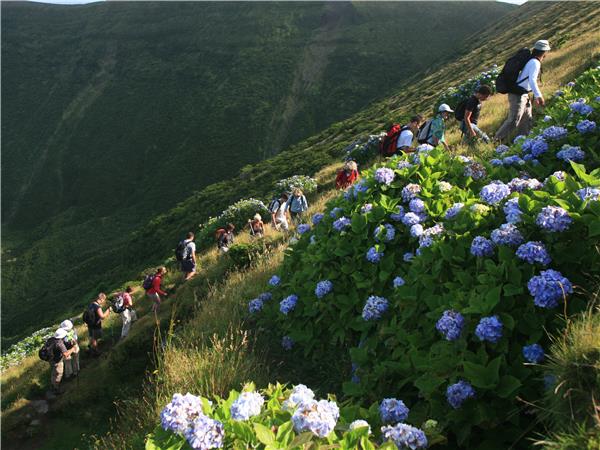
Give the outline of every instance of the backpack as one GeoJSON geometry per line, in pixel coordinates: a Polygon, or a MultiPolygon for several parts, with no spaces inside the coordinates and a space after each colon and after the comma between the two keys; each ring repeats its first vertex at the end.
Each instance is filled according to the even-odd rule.
{"type": "Polygon", "coordinates": [[[55,354],[55,339],[51,336],[44,344],[40,349],[38,353],[39,358],[44,361],[51,362],[53,361],[55,354]]]}
{"type": "Polygon", "coordinates": [[[420,144],[428,143],[428,142],[431,137],[431,126],[433,119],[429,119],[420,127],[417,136],[417,142],[420,144]]]}
{"type": "Polygon", "coordinates": [[[281,205],[278,198],[275,198],[269,203],[268,208],[269,212],[273,213],[274,215],[278,211],[281,205]]]}
{"type": "Polygon", "coordinates": [[[97,321],[95,311],[91,308],[90,304],[84,311],[82,316],[82,320],[85,324],[89,326],[93,326],[95,325],[97,321]]]}
{"type": "Polygon", "coordinates": [[[496,92],[503,94],[511,93],[521,95],[527,92],[526,90],[517,85],[525,79],[518,80],[519,73],[520,73],[528,61],[532,58],[530,50],[527,48],[523,48],[507,60],[496,80],[496,92]]]}
{"type": "Polygon", "coordinates": [[[152,288],[152,286],[155,276],[154,274],[149,274],[151,275],[146,275],[142,283],[142,285],[143,289],[147,291],[152,288]]]}
{"type": "Polygon", "coordinates": [[[176,260],[180,262],[188,258],[189,257],[188,253],[188,243],[183,240],[178,243],[178,244],[175,250],[175,256],[176,260]]]}
{"type": "Polygon", "coordinates": [[[400,134],[403,130],[405,128],[398,124],[393,124],[382,141],[380,143],[379,147],[379,151],[382,156],[391,156],[396,153],[396,146],[398,138],[400,134]]]}
{"type": "Polygon", "coordinates": [[[465,112],[466,108],[466,104],[468,100],[469,99],[463,99],[455,108],[455,110],[454,115],[457,121],[463,121],[464,119],[465,112]]]}
{"type": "Polygon", "coordinates": [[[218,241],[219,241],[222,236],[226,233],[226,230],[224,228],[220,228],[216,230],[215,235],[215,240],[218,241]]]}
{"type": "Polygon", "coordinates": [[[124,306],[124,301],[123,294],[119,294],[114,300],[113,305],[112,303],[111,308],[115,313],[119,314],[123,312],[126,308],[124,306]]]}

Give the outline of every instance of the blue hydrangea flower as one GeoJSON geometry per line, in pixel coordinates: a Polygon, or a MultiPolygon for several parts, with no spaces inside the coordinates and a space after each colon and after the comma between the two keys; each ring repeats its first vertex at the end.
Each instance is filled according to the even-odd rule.
{"type": "Polygon", "coordinates": [[[253,314],[261,311],[263,307],[263,301],[257,298],[252,300],[248,303],[248,306],[249,312],[253,314]]]}
{"type": "Polygon", "coordinates": [[[496,167],[501,166],[503,165],[503,161],[499,159],[493,158],[495,159],[491,159],[490,162],[491,165],[496,167]]]}
{"type": "Polygon", "coordinates": [[[571,87],[573,87],[577,84],[573,81],[571,81],[567,83],[566,86],[571,87]]]}
{"type": "Polygon", "coordinates": [[[543,183],[544,186],[550,181],[551,177],[555,177],[558,181],[565,181],[567,173],[563,171],[555,171],[555,172],[545,179],[543,183]]]}
{"type": "Polygon", "coordinates": [[[316,226],[321,222],[324,217],[324,214],[320,213],[317,213],[313,215],[312,220],[313,225],[316,226]]]}
{"type": "Polygon", "coordinates": [[[539,307],[546,308],[553,308],[558,306],[560,300],[573,292],[572,283],[559,272],[551,269],[542,272],[537,276],[533,276],[529,281],[527,285],[530,293],[534,298],[534,304],[539,307]]]}
{"type": "Polygon", "coordinates": [[[282,407],[285,411],[293,411],[299,405],[303,403],[307,403],[311,402],[314,398],[314,392],[309,388],[303,384],[297,384],[293,389],[288,399],[283,402],[282,407]]]}
{"type": "Polygon", "coordinates": [[[420,224],[414,224],[416,225],[412,225],[410,229],[410,235],[413,237],[418,237],[422,235],[424,230],[423,226],[420,224]]]}
{"type": "Polygon", "coordinates": [[[407,169],[413,167],[413,166],[410,162],[406,161],[399,161],[397,165],[397,169],[401,170],[403,169],[407,169]]]}
{"type": "Polygon", "coordinates": [[[354,198],[356,199],[360,193],[362,193],[368,191],[368,187],[365,182],[366,181],[362,180],[357,183],[356,183],[346,192],[349,194],[351,193],[354,198]]]}
{"type": "Polygon", "coordinates": [[[402,190],[401,196],[402,195],[403,202],[408,202],[412,199],[416,197],[421,192],[421,188],[420,185],[411,183],[411,184],[406,185],[402,190]]]}
{"type": "Polygon", "coordinates": [[[525,161],[517,155],[512,155],[504,158],[502,160],[503,165],[507,166],[522,165],[525,161]]]}
{"type": "Polygon", "coordinates": [[[368,422],[364,420],[358,419],[360,420],[355,420],[349,424],[349,431],[355,430],[364,427],[368,429],[368,433],[370,436],[371,432],[371,428],[368,422]]]}
{"type": "Polygon", "coordinates": [[[293,347],[294,343],[293,339],[289,336],[283,336],[281,343],[282,348],[287,351],[291,350],[293,347]]]}
{"type": "Polygon", "coordinates": [[[487,174],[484,166],[479,163],[474,162],[470,163],[465,167],[463,175],[466,177],[470,177],[474,180],[478,180],[484,178],[487,174]]]}
{"type": "Polygon", "coordinates": [[[373,206],[371,203],[367,203],[361,207],[361,213],[367,213],[371,211],[373,206]]]}
{"type": "Polygon", "coordinates": [[[561,148],[556,154],[557,158],[567,162],[571,161],[578,162],[582,161],[585,157],[585,152],[581,150],[581,148],[577,146],[571,146],[565,143],[561,148]]]}
{"type": "Polygon", "coordinates": [[[421,199],[415,198],[409,201],[409,210],[415,213],[420,213],[425,211],[425,204],[421,199]]]}
{"type": "Polygon", "coordinates": [[[554,206],[546,206],[541,210],[536,219],[536,224],[546,231],[553,232],[560,232],[565,231],[570,227],[572,220],[567,211],[560,207],[554,206]]]}
{"type": "Polygon", "coordinates": [[[414,257],[415,256],[414,253],[410,252],[405,252],[403,256],[403,261],[406,262],[410,262],[414,257]]]}
{"type": "Polygon", "coordinates": [[[333,222],[333,227],[336,231],[341,232],[351,225],[351,220],[345,217],[341,217],[333,222]]]}
{"type": "Polygon", "coordinates": [[[492,231],[491,235],[491,239],[494,244],[499,245],[516,246],[521,244],[524,240],[523,236],[516,226],[510,223],[506,223],[501,225],[500,227],[492,231]]]}
{"type": "Polygon", "coordinates": [[[421,217],[415,213],[413,212],[408,212],[403,216],[402,221],[403,224],[409,227],[418,223],[421,221],[421,217]]]}
{"type": "Polygon", "coordinates": [[[318,282],[315,290],[315,294],[318,298],[322,298],[333,290],[333,284],[331,281],[327,280],[323,280],[323,281],[318,282]]]}
{"type": "Polygon", "coordinates": [[[398,276],[394,278],[393,283],[394,288],[397,288],[402,286],[405,284],[405,280],[402,277],[398,276]]]}
{"type": "Polygon", "coordinates": [[[475,396],[475,392],[472,386],[468,382],[461,380],[456,383],[448,386],[446,393],[447,400],[452,408],[457,409],[461,407],[466,400],[475,396]]]}
{"type": "Polygon", "coordinates": [[[370,262],[374,264],[378,263],[384,255],[384,252],[378,252],[376,248],[372,247],[367,251],[366,255],[366,259],[370,262]]]}
{"type": "Polygon", "coordinates": [[[505,153],[509,150],[509,147],[507,145],[501,144],[497,146],[495,150],[495,153],[499,155],[503,155],[505,153]]]}
{"type": "Polygon", "coordinates": [[[547,123],[551,121],[552,121],[552,117],[548,115],[547,116],[546,114],[542,120],[547,123]]]}
{"type": "Polygon", "coordinates": [[[531,152],[532,156],[537,157],[544,153],[548,150],[549,146],[548,145],[544,139],[536,139],[533,143],[531,147],[531,152]]]}
{"type": "Polygon", "coordinates": [[[208,450],[223,447],[223,442],[225,433],[223,424],[219,421],[208,417],[204,415],[200,415],[191,422],[191,426],[185,431],[184,435],[191,448],[201,450],[208,450]]]}
{"type": "Polygon", "coordinates": [[[334,207],[330,212],[330,217],[334,219],[337,218],[340,213],[343,213],[343,208],[339,207],[334,207]]]}
{"type": "Polygon", "coordinates": [[[503,325],[498,316],[494,315],[495,316],[484,317],[482,318],[476,328],[475,333],[479,340],[483,341],[487,341],[493,343],[497,343],[501,339],[502,335],[502,329],[503,325]]]}
{"type": "Polygon", "coordinates": [[[294,309],[296,305],[298,300],[298,296],[293,294],[283,299],[280,303],[280,312],[286,315],[294,309]]]}
{"type": "Polygon", "coordinates": [[[545,139],[550,140],[559,140],[564,138],[568,135],[568,131],[564,127],[556,126],[550,126],[542,131],[542,135],[545,139]]]}
{"type": "Polygon", "coordinates": [[[249,419],[249,418],[260,414],[265,399],[258,392],[242,392],[239,396],[233,403],[230,408],[231,418],[236,421],[244,421],[249,419]]]}
{"type": "Polygon", "coordinates": [[[386,398],[380,403],[379,408],[380,416],[383,423],[388,423],[395,424],[404,420],[408,417],[409,410],[406,406],[403,401],[395,398],[386,398]]]}
{"type": "Polygon", "coordinates": [[[370,296],[367,300],[362,312],[362,318],[366,321],[376,320],[380,319],[383,314],[387,311],[388,307],[388,300],[383,297],[374,296],[370,296]]]}
{"type": "Polygon", "coordinates": [[[494,251],[494,245],[492,241],[482,236],[478,236],[473,239],[470,250],[471,254],[477,257],[484,257],[493,255],[494,251]]]}
{"type": "Polygon", "coordinates": [[[544,351],[541,345],[537,344],[533,344],[528,346],[524,346],[522,350],[523,355],[526,360],[531,363],[538,364],[543,361],[544,357],[544,351]]]}
{"type": "Polygon", "coordinates": [[[522,192],[527,189],[536,190],[540,189],[543,187],[542,183],[538,180],[534,178],[513,178],[508,184],[508,185],[512,192],[522,192]]]}
{"type": "Polygon", "coordinates": [[[385,441],[392,441],[399,450],[407,449],[414,450],[426,448],[428,447],[428,441],[425,433],[421,430],[408,424],[400,423],[393,426],[385,426],[381,428],[382,435],[385,441]]]}
{"type": "Polygon", "coordinates": [[[445,218],[448,220],[454,219],[462,209],[464,207],[464,203],[458,202],[460,203],[455,203],[447,210],[445,214],[445,218]]]}
{"type": "Polygon", "coordinates": [[[505,204],[503,210],[505,214],[507,223],[520,223],[521,219],[522,212],[520,209],[518,203],[518,198],[515,197],[508,200],[505,204]]]}
{"type": "Polygon", "coordinates": [[[297,227],[297,229],[298,233],[302,235],[310,231],[311,229],[310,225],[306,224],[299,224],[297,227]]]}
{"type": "Polygon", "coordinates": [[[526,243],[521,245],[520,245],[516,252],[516,256],[521,259],[531,264],[538,263],[543,265],[547,265],[551,262],[551,258],[548,252],[545,247],[541,242],[537,241],[530,241],[526,243]]]}
{"type": "Polygon", "coordinates": [[[329,435],[333,430],[339,417],[339,409],[335,402],[324,400],[317,401],[311,400],[299,404],[292,417],[292,421],[296,432],[300,433],[308,431],[319,437],[323,438],[329,435]]]}
{"type": "Polygon", "coordinates": [[[511,194],[510,187],[500,181],[497,180],[483,187],[480,192],[480,198],[485,202],[489,204],[494,205],[500,202],[511,194]]]}
{"type": "Polygon", "coordinates": [[[395,236],[395,228],[390,224],[386,223],[376,227],[374,231],[374,237],[377,242],[379,242],[382,240],[385,242],[389,242],[393,240],[395,236]]]}
{"type": "Polygon", "coordinates": [[[382,167],[384,168],[380,168],[375,171],[374,177],[377,182],[381,184],[390,185],[393,181],[395,177],[395,174],[393,170],[386,167],[382,167]]]}
{"type": "Polygon", "coordinates": [[[444,232],[444,227],[441,223],[431,227],[425,229],[419,238],[419,243],[420,247],[430,247],[433,243],[433,238],[438,235],[444,232]]]}
{"type": "Polygon", "coordinates": [[[281,280],[279,276],[275,275],[273,275],[270,279],[268,283],[269,285],[274,286],[274,287],[279,285],[281,280]]]}
{"type": "Polygon", "coordinates": [[[600,199],[600,189],[597,188],[587,187],[577,191],[576,193],[582,201],[599,201],[600,199]]]}
{"type": "Polygon", "coordinates": [[[593,121],[587,120],[583,120],[576,125],[576,129],[577,129],[579,133],[583,134],[590,133],[594,132],[596,128],[596,123],[593,121]]]}
{"type": "Polygon", "coordinates": [[[593,107],[589,105],[586,104],[584,99],[581,99],[578,101],[570,104],[570,109],[574,112],[578,113],[578,114],[586,116],[593,112],[593,107]]]}
{"type": "Polygon", "coordinates": [[[516,143],[522,141],[526,139],[526,136],[522,135],[519,135],[514,138],[513,143],[516,143]]]}
{"type": "Polygon", "coordinates": [[[161,425],[164,430],[169,430],[178,434],[183,434],[190,426],[192,421],[197,417],[203,414],[202,403],[201,398],[188,393],[185,396],[179,393],[175,393],[172,398],[172,401],[163,408],[160,415],[161,425]]]}
{"type": "Polygon", "coordinates": [[[436,329],[443,334],[446,340],[451,341],[455,340],[459,338],[465,323],[464,318],[460,313],[452,310],[445,310],[440,319],[436,322],[436,329]]]}
{"type": "Polygon", "coordinates": [[[397,206],[396,208],[396,212],[391,214],[390,213],[390,218],[395,221],[398,222],[402,221],[403,218],[405,213],[404,210],[405,209],[401,206],[397,206]]]}

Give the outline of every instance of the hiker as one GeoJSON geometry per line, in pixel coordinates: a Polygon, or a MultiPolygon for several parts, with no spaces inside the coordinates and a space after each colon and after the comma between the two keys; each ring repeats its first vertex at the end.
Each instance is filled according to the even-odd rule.
{"type": "Polygon", "coordinates": [[[127,286],[125,290],[121,295],[123,301],[122,306],[122,311],[120,314],[122,319],[122,323],[121,340],[127,337],[130,330],[131,325],[133,321],[137,320],[137,316],[135,311],[133,308],[133,300],[131,295],[132,289],[130,286],[127,286]]]}
{"type": "Polygon", "coordinates": [[[197,260],[196,257],[196,246],[194,241],[195,237],[194,232],[188,232],[185,239],[179,243],[176,249],[176,259],[181,263],[181,270],[184,275],[184,281],[187,281],[193,277],[196,273],[197,260]]]}
{"type": "Polygon", "coordinates": [[[169,294],[161,289],[161,285],[163,276],[167,273],[167,268],[163,266],[158,268],[155,274],[152,278],[152,282],[151,286],[147,291],[147,297],[153,301],[152,307],[152,311],[156,314],[158,310],[161,303],[161,295],[167,297],[169,294]]]}
{"type": "Polygon", "coordinates": [[[478,120],[483,102],[487,100],[492,94],[492,89],[486,85],[481,85],[472,96],[463,102],[460,103],[456,109],[455,114],[456,119],[461,122],[460,128],[464,139],[470,143],[474,143],[477,138],[481,138],[484,142],[489,143],[489,138],[486,133],[481,130],[477,125],[478,120]]]}
{"type": "Polygon", "coordinates": [[[495,137],[498,141],[507,142],[515,130],[518,135],[528,135],[532,125],[532,106],[529,93],[533,91],[535,106],[542,107],[546,104],[538,85],[538,78],[541,72],[541,64],[547,53],[551,48],[547,40],[537,40],[531,52],[526,48],[521,50],[507,61],[497,80],[498,92],[508,94],[509,109],[507,118],[497,131],[495,137]]]}
{"type": "Polygon", "coordinates": [[[347,188],[353,184],[359,177],[359,174],[357,169],[357,165],[355,161],[347,161],[342,169],[338,173],[335,181],[336,189],[342,190],[347,188]]]}
{"type": "Polygon", "coordinates": [[[308,210],[308,206],[306,198],[303,193],[301,189],[295,188],[293,191],[293,195],[289,198],[286,204],[291,216],[292,223],[298,223],[301,219],[303,213],[308,210]]]}
{"type": "Polygon", "coordinates": [[[90,304],[85,312],[83,318],[88,328],[89,338],[90,338],[89,349],[90,353],[94,356],[98,356],[100,353],[98,350],[98,341],[102,336],[102,321],[110,315],[110,307],[103,311],[101,305],[106,301],[106,295],[103,293],[99,293],[96,299],[90,304]]]}
{"type": "Polygon", "coordinates": [[[396,146],[397,151],[401,151],[405,153],[410,153],[416,151],[412,144],[414,136],[418,133],[419,127],[423,119],[422,116],[417,114],[411,118],[409,124],[401,128],[398,138],[396,146]]]}
{"type": "Polygon", "coordinates": [[[438,108],[438,112],[436,116],[425,124],[423,128],[419,132],[418,139],[420,143],[427,143],[435,147],[442,143],[446,151],[451,151],[445,140],[446,122],[450,116],[450,114],[455,112],[446,104],[441,104],[438,108]],[[421,139],[423,133],[426,137],[423,142],[421,139]]]}
{"type": "Polygon", "coordinates": [[[262,237],[264,234],[264,223],[263,223],[261,215],[257,213],[253,218],[252,220],[248,220],[248,223],[250,230],[251,235],[255,237],[262,237]]]}
{"type": "Polygon", "coordinates": [[[60,328],[64,329],[67,334],[63,340],[67,350],[72,350],[70,356],[64,358],[64,374],[66,379],[77,377],[80,369],[79,360],[79,355],[78,336],[73,324],[70,320],[65,320],[60,324],[60,328]]]}
{"type": "Polygon", "coordinates": [[[53,393],[57,395],[61,394],[60,385],[63,377],[64,369],[64,359],[69,358],[74,351],[74,347],[68,350],[65,346],[64,339],[67,335],[67,331],[62,328],[58,328],[53,335],[53,342],[51,342],[51,356],[49,361],[51,365],[51,384],[53,393]]]}
{"type": "Polygon", "coordinates": [[[235,226],[230,222],[226,227],[227,228],[222,228],[218,229],[216,233],[217,241],[217,246],[220,253],[225,253],[229,251],[229,247],[233,244],[234,240],[234,235],[233,231],[235,230],[235,226]]]}
{"type": "Polygon", "coordinates": [[[289,226],[287,218],[287,206],[288,196],[286,193],[282,193],[279,199],[275,199],[270,203],[269,208],[270,213],[271,211],[272,226],[277,230],[281,228],[286,231],[289,229],[289,226]]]}

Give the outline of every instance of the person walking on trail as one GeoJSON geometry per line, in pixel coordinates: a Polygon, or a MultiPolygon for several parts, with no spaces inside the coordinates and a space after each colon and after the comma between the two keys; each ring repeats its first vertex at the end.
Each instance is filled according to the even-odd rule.
{"type": "Polygon", "coordinates": [[[185,239],[178,245],[176,252],[176,257],[181,261],[181,269],[184,275],[184,281],[187,281],[193,277],[196,273],[197,266],[196,247],[194,240],[195,236],[193,232],[188,232],[185,239]]]}
{"type": "Polygon", "coordinates": [[[488,135],[480,129],[477,125],[482,105],[482,102],[486,101],[492,94],[492,89],[486,85],[481,85],[474,94],[456,108],[455,116],[461,123],[460,127],[464,140],[470,143],[474,143],[477,138],[481,138],[484,142],[488,143],[489,139],[488,135]]]}
{"type": "Polygon", "coordinates": [[[90,342],[89,343],[89,347],[90,353],[94,356],[99,356],[100,354],[98,347],[98,341],[102,336],[102,321],[110,315],[110,307],[103,311],[102,305],[106,300],[106,295],[103,293],[99,293],[97,297],[88,307],[84,315],[84,322],[87,324],[90,342]]]}
{"type": "Polygon", "coordinates": [[[64,361],[66,358],[70,358],[75,348],[67,349],[65,345],[64,340],[67,335],[67,331],[60,327],[53,335],[53,341],[52,353],[50,361],[51,367],[51,384],[53,393],[57,395],[61,394],[60,384],[62,380],[64,372],[64,361]]]}
{"type": "Polygon", "coordinates": [[[418,133],[419,127],[423,119],[421,115],[417,115],[413,116],[408,124],[402,128],[397,141],[397,150],[406,153],[410,153],[415,151],[413,144],[413,140],[416,134],[418,133]]]}
{"type": "Polygon", "coordinates": [[[287,209],[290,211],[291,219],[294,224],[299,223],[304,212],[308,210],[308,206],[306,198],[303,193],[301,189],[295,188],[293,191],[293,195],[288,199],[287,204],[287,209]]]}
{"type": "Polygon", "coordinates": [[[430,127],[426,143],[427,143],[435,147],[442,143],[446,151],[451,151],[445,140],[446,122],[450,116],[450,114],[455,112],[446,104],[441,104],[438,108],[438,114],[433,118],[428,126],[430,127]]]}
{"type": "Polygon", "coordinates": [[[217,247],[221,255],[229,251],[229,247],[233,244],[234,240],[234,235],[233,231],[235,230],[235,226],[230,222],[225,228],[221,228],[216,231],[217,247]]]}
{"type": "Polygon", "coordinates": [[[262,217],[257,212],[253,218],[252,220],[248,220],[251,235],[255,237],[262,237],[264,234],[264,224],[262,220],[262,217]]]}
{"type": "Polygon", "coordinates": [[[147,296],[153,302],[152,306],[152,310],[155,314],[157,313],[161,303],[161,295],[167,298],[168,293],[162,290],[161,287],[162,279],[167,272],[166,267],[162,266],[157,269],[157,271],[152,280],[152,284],[150,288],[147,292],[147,296]]]}
{"type": "Polygon", "coordinates": [[[518,135],[526,135],[530,132],[532,125],[532,105],[529,93],[533,92],[535,106],[542,107],[546,104],[538,84],[538,78],[541,72],[541,65],[547,54],[551,49],[548,40],[538,40],[534,45],[533,50],[523,49],[507,61],[497,81],[499,87],[498,92],[507,93],[509,109],[507,118],[497,131],[495,137],[498,141],[505,142],[511,138],[515,130],[518,135]],[[516,77],[514,75],[524,62],[524,64],[516,77]]]}
{"type": "Polygon", "coordinates": [[[127,337],[129,333],[131,325],[133,321],[137,320],[137,316],[135,311],[133,308],[133,300],[131,295],[132,289],[130,286],[127,286],[125,290],[121,295],[123,300],[123,311],[120,313],[122,318],[122,323],[121,340],[127,337]]]}
{"type": "Polygon", "coordinates": [[[353,184],[359,178],[359,174],[357,169],[357,165],[355,161],[347,161],[342,169],[338,173],[335,182],[337,190],[343,190],[347,188],[353,184]]]}
{"type": "Polygon", "coordinates": [[[78,376],[80,370],[79,359],[79,353],[78,336],[73,324],[70,320],[65,320],[60,324],[60,328],[65,330],[67,334],[63,340],[67,350],[72,350],[70,356],[64,358],[64,375],[67,380],[78,376]]]}
{"type": "Polygon", "coordinates": [[[285,231],[289,230],[289,226],[287,218],[287,206],[288,196],[286,193],[282,193],[279,199],[272,201],[269,207],[271,214],[271,222],[273,227],[277,230],[283,229],[285,231]]]}

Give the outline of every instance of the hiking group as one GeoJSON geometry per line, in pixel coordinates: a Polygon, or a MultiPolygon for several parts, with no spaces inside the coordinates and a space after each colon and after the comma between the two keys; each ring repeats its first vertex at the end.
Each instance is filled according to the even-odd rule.
{"type": "MultiPolygon", "coordinates": [[[[454,110],[447,104],[441,104],[433,118],[424,121],[422,116],[414,115],[406,125],[393,124],[380,143],[379,151],[382,156],[388,157],[400,153],[411,153],[417,151],[417,144],[431,148],[441,145],[448,151],[449,147],[446,141],[447,123],[452,114],[459,123],[463,141],[471,145],[480,139],[487,143],[491,138],[477,126],[483,104],[494,92],[489,85],[478,85],[473,94],[458,104],[454,110]]],[[[532,50],[524,48],[508,59],[496,80],[496,92],[508,95],[508,115],[493,138],[500,143],[510,142],[515,134],[524,135],[529,134],[532,124],[532,112],[531,91],[536,106],[543,108],[545,101],[537,83],[541,73],[541,64],[550,48],[548,40],[538,40],[532,50]]],[[[39,351],[39,357],[51,364],[51,385],[55,393],[60,393],[60,384],[63,378],[70,379],[76,378],[80,370],[78,337],[71,320],[65,320],[39,351]]],[[[106,295],[102,292],[86,307],[82,317],[89,334],[89,351],[92,356],[99,356],[98,340],[102,338],[102,323],[113,311],[122,317],[121,340],[128,336],[132,322],[138,319],[133,306],[132,289],[128,286],[123,292],[116,294],[111,306],[103,311],[106,295]]],[[[296,225],[301,223],[304,214],[308,209],[308,201],[300,188],[294,188],[290,194],[284,192],[272,200],[267,208],[271,216],[272,229],[288,232],[291,224],[296,225]]],[[[194,233],[190,232],[176,247],[175,256],[180,265],[184,281],[191,279],[197,272],[196,246],[194,233]]],[[[168,270],[162,265],[152,274],[146,276],[142,284],[148,298],[152,303],[152,310],[156,315],[163,300],[170,294],[162,289],[162,281],[168,270]]],[[[356,161],[347,161],[335,177],[335,188],[345,190],[360,178],[356,161]]],[[[219,254],[227,253],[234,241],[234,224],[230,223],[216,231],[215,237],[219,254]]],[[[259,213],[247,222],[252,237],[262,237],[265,233],[265,226],[259,213]]]]}

